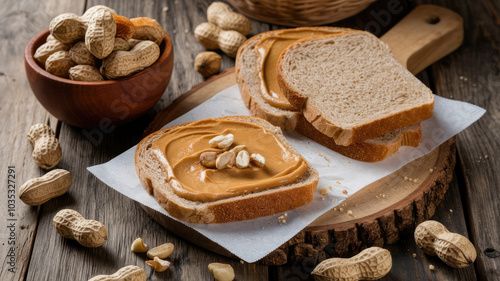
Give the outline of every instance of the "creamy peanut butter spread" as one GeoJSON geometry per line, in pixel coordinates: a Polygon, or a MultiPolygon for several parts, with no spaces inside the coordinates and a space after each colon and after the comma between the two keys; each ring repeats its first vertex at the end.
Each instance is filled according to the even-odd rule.
{"type": "Polygon", "coordinates": [[[301,28],[297,29],[283,30],[278,34],[264,38],[256,44],[255,48],[259,52],[261,61],[261,68],[259,72],[260,80],[261,80],[260,91],[263,98],[266,102],[274,107],[287,110],[293,110],[295,109],[288,101],[280,89],[276,77],[276,68],[279,57],[283,50],[295,41],[308,37],[313,37],[347,33],[343,31],[323,30],[315,28],[301,28]]]}
{"type": "Polygon", "coordinates": [[[167,181],[177,195],[186,199],[197,201],[213,201],[264,190],[292,183],[304,175],[307,169],[307,162],[300,156],[290,150],[270,131],[253,123],[216,119],[204,119],[169,131],[152,144],[153,153],[162,164],[167,174],[167,181]],[[235,167],[219,170],[205,167],[200,164],[200,156],[203,152],[212,151],[223,152],[222,149],[214,148],[209,145],[209,140],[219,135],[225,135],[230,133],[234,135],[234,142],[230,148],[239,145],[246,145],[246,150],[250,153],[258,153],[266,157],[266,165],[262,168],[252,165],[248,168],[242,169],[235,167]]]}

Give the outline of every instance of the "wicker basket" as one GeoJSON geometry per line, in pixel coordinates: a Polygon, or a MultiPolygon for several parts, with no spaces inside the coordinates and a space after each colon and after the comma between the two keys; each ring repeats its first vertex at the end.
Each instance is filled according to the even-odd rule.
{"type": "Polygon", "coordinates": [[[329,23],[336,22],[354,15],[360,12],[377,0],[227,0],[233,7],[246,16],[256,20],[284,26],[310,26],[323,25],[329,23]]]}

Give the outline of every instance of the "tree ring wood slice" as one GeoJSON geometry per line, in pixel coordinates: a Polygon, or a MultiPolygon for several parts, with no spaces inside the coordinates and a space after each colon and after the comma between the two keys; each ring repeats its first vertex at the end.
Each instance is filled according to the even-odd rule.
{"type": "MultiPolygon", "coordinates": [[[[327,258],[335,256],[349,257],[368,247],[396,243],[401,237],[412,233],[417,224],[432,217],[436,208],[443,198],[452,179],[456,158],[455,138],[451,138],[429,154],[407,164],[397,171],[369,185],[350,197],[337,207],[337,211],[331,210],[320,217],[290,240],[257,263],[268,265],[280,265],[288,263],[306,263],[316,264],[327,258]],[[350,209],[352,216],[346,214],[350,209]],[[339,211],[342,206],[343,212],[339,211]]],[[[217,93],[235,84],[234,67],[194,87],[157,115],[143,134],[147,135],[158,130],[165,125],[208,99],[217,93]]],[[[233,258],[237,258],[224,248],[206,238],[187,226],[157,212],[147,206],[141,205],[144,210],[155,220],[171,232],[193,243],[216,253],[233,258]]]]}

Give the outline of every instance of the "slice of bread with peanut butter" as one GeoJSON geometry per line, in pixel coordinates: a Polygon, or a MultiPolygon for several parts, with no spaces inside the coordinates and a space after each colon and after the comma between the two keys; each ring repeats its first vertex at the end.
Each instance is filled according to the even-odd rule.
{"type": "Polygon", "coordinates": [[[416,124],[395,130],[382,136],[346,146],[337,145],[333,139],[316,129],[309,121],[305,119],[301,112],[292,106],[279,87],[276,77],[276,67],[280,53],[294,42],[302,38],[314,36],[318,37],[340,35],[360,32],[351,29],[331,27],[306,27],[293,29],[271,31],[262,33],[253,37],[240,47],[236,60],[236,76],[242,98],[253,115],[267,120],[273,124],[287,130],[295,130],[323,145],[343,155],[357,160],[371,162],[381,161],[398,150],[400,146],[418,146],[421,140],[421,133],[420,124],[416,124]]]}
{"type": "Polygon", "coordinates": [[[169,214],[179,219],[196,223],[220,223],[252,219],[293,209],[311,202],[319,179],[318,173],[292,146],[284,137],[280,128],[274,126],[262,119],[248,116],[229,116],[218,118],[200,120],[163,129],[146,137],[138,144],[135,154],[136,171],[143,186],[169,214]]]}

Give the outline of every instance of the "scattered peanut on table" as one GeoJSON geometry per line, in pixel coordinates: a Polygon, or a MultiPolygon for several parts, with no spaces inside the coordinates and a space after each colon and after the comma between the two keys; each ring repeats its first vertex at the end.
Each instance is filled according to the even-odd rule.
{"type": "Polygon", "coordinates": [[[238,32],[245,36],[248,35],[251,29],[251,23],[246,17],[241,14],[234,12],[229,5],[221,2],[214,2],[207,8],[207,18],[209,22],[225,30],[233,30],[238,32]]]}
{"type": "Polygon", "coordinates": [[[219,72],[221,67],[221,56],[214,52],[202,52],[195,57],[194,67],[196,71],[200,73],[205,78],[210,76],[219,72]]]}
{"type": "Polygon", "coordinates": [[[55,134],[49,126],[45,124],[36,124],[31,127],[27,135],[28,140],[29,140],[33,147],[32,156],[38,166],[45,169],[50,169],[59,163],[62,157],[62,151],[58,140],[55,136],[55,134]]]}
{"type": "Polygon", "coordinates": [[[42,177],[31,179],[24,183],[19,190],[19,198],[26,204],[32,206],[38,206],[48,201],[53,198],[63,195],[70,187],[72,183],[70,172],[62,169],[56,169],[49,172],[42,177]]]}
{"type": "Polygon", "coordinates": [[[439,222],[430,220],[423,222],[416,227],[414,235],[416,244],[427,254],[433,256],[437,256],[447,264],[452,267],[457,268],[461,268],[469,266],[475,261],[477,254],[474,245],[465,237],[459,234],[449,232],[447,228],[439,222]]]}
{"type": "Polygon", "coordinates": [[[147,246],[143,241],[141,238],[137,238],[137,239],[133,241],[131,248],[131,251],[134,252],[146,252],[147,250],[147,246]]]}
{"type": "Polygon", "coordinates": [[[172,253],[174,249],[174,245],[171,243],[165,243],[161,245],[151,249],[147,252],[147,256],[151,259],[153,259],[156,257],[163,259],[167,258],[172,253]]]}
{"type": "Polygon", "coordinates": [[[95,220],[86,219],[80,214],[77,211],[69,209],[60,210],[53,219],[53,223],[58,233],[65,238],[75,240],[85,247],[95,248],[103,245],[107,240],[107,230],[103,224],[95,220]]]}
{"type": "Polygon", "coordinates": [[[244,35],[236,31],[229,30],[227,31],[220,28],[213,24],[206,22],[208,23],[203,23],[197,26],[194,31],[195,36],[199,43],[206,48],[211,50],[220,49],[227,55],[234,58],[236,55],[239,48],[247,39],[244,35]]]}
{"type": "Polygon", "coordinates": [[[207,8],[207,14],[208,22],[200,24],[195,28],[194,33],[197,40],[206,48],[211,50],[220,49],[229,56],[234,58],[240,46],[247,40],[245,36],[250,32],[251,24],[249,20],[243,15],[233,12],[231,8],[226,4],[219,2],[214,2],[207,8]]]}
{"type": "Polygon", "coordinates": [[[143,269],[142,269],[137,266],[131,265],[124,267],[120,269],[115,273],[111,275],[99,275],[92,278],[87,281],[146,281],[147,279],[146,273],[145,273],[143,269]]]}
{"type": "Polygon", "coordinates": [[[157,272],[162,272],[169,268],[169,267],[171,264],[172,263],[166,260],[163,260],[157,257],[154,257],[154,259],[149,261],[144,262],[147,264],[157,272]]]}
{"type": "Polygon", "coordinates": [[[374,280],[379,279],[386,275],[392,268],[392,258],[390,252],[385,249],[377,247],[373,247],[363,250],[358,254],[350,258],[333,258],[327,259],[318,264],[311,274],[313,275],[315,280],[320,281],[347,281],[370,280],[374,280]]]}
{"type": "Polygon", "coordinates": [[[230,264],[214,263],[210,263],[208,266],[209,271],[213,274],[215,280],[218,281],[230,281],[234,280],[235,276],[235,274],[233,269],[230,264]]]}

